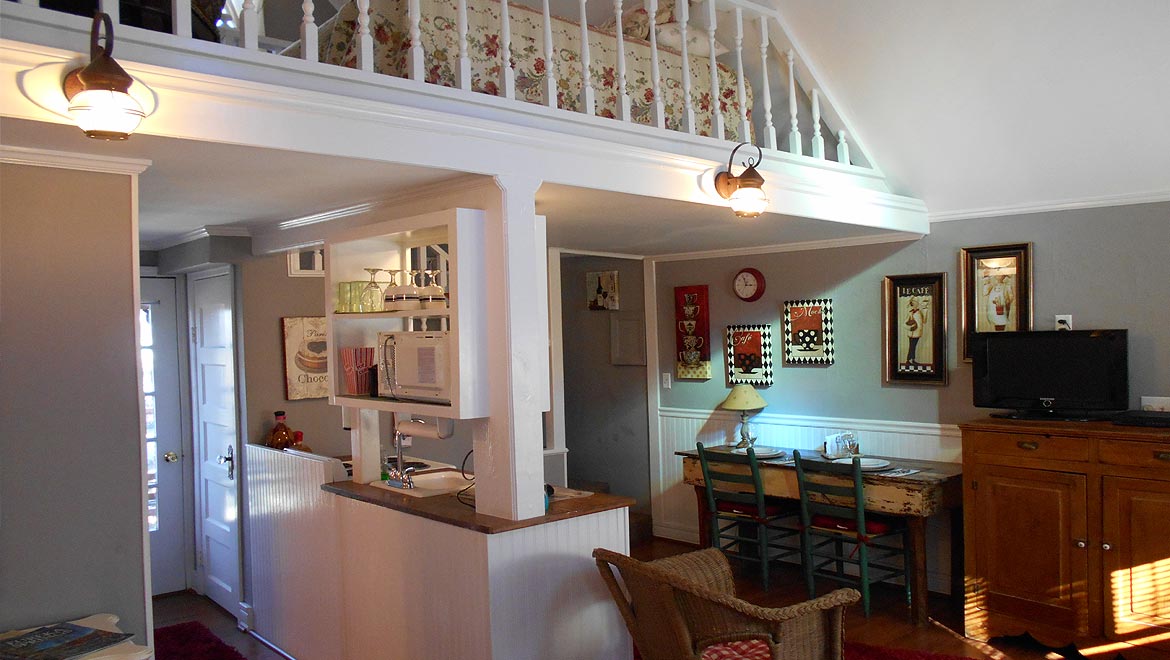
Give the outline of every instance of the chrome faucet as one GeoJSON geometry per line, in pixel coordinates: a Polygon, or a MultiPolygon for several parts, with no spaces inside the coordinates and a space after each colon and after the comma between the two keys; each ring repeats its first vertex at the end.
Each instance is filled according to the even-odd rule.
{"type": "Polygon", "coordinates": [[[387,468],[388,477],[385,483],[390,486],[406,489],[411,489],[415,488],[412,478],[412,474],[416,469],[413,467],[403,467],[404,463],[402,449],[404,436],[400,431],[395,431],[393,437],[395,448],[395,463],[387,468]]]}

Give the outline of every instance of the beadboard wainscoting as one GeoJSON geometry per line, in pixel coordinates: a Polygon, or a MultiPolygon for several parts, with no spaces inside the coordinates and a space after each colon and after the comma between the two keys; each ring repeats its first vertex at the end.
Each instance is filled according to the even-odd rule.
{"type": "MultiPolygon", "coordinates": [[[[659,408],[658,423],[651,425],[651,480],[654,535],[692,543],[698,543],[697,504],[693,487],[682,482],[682,458],[674,455],[677,450],[694,450],[696,441],[708,445],[725,444],[733,440],[738,428],[739,414],[727,411],[672,408],[659,408]]],[[[758,444],[811,450],[822,446],[825,436],[848,430],[856,431],[862,451],[868,454],[956,463],[961,462],[961,442],[959,430],[956,425],[878,420],[820,417],[760,413],[750,418],[758,434],[758,444]]],[[[927,533],[927,550],[930,561],[930,589],[945,593],[950,592],[950,515],[944,514],[929,518],[927,533]]]]}

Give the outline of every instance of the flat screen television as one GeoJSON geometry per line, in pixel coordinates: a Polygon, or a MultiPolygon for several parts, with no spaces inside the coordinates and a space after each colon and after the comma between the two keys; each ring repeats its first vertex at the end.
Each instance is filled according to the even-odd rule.
{"type": "Polygon", "coordinates": [[[1129,389],[1127,331],[1123,329],[979,333],[973,336],[973,402],[976,407],[1007,409],[1011,411],[992,416],[1018,418],[1069,419],[1105,419],[1129,408],[1129,389]]]}

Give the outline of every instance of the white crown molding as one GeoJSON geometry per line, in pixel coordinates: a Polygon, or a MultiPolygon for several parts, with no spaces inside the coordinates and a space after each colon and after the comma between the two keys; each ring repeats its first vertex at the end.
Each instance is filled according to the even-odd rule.
{"type": "Polygon", "coordinates": [[[150,160],[126,158],[12,146],[0,145],[0,162],[11,164],[37,166],[137,176],[147,169],[151,164],[150,160]]]}
{"type": "Polygon", "coordinates": [[[198,228],[175,236],[156,239],[143,244],[142,248],[148,250],[162,250],[194,241],[214,236],[233,237],[248,237],[252,235],[248,228],[222,225],[212,225],[198,228]]]}
{"type": "MultiPolygon", "coordinates": [[[[795,427],[830,428],[846,428],[858,431],[882,432],[909,435],[951,438],[961,438],[961,432],[957,425],[889,420],[880,420],[826,417],[769,413],[762,412],[752,416],[753,422],[763,424],[795,427]]],[[[660,417],[707,420],[713,419],[735,423],[740,419],[739,413],[720,409],[709,410],[682,408],[661,407],[658,412],[660,417]]]]}
{"type": "Polygon", "coordinates": [[[645,260],[647,256],[624,253],[619,253],[599,251],[583,250],[567,248],[550,248],[550,250],[556,250],[560,255],[567,256],[598,257],[631,260],[645,260]]]}
{"type": "Polygon", "coordinates": [[[888,233],[845,238],[809,241],[761,246],[680,253],[647,257],[649,262],[664,262],[719,258],[733,256],[744,256],[805,251],[912,241],[922,238],[924,234],[905,232],[888,233]]]}
{"type": "Polygon", "coordinates": [[[1170,190],[1080,198],[1061,202],[1045,202],[976,209],[938,212],[927,214],[931,223],[943,222],[1059,211],[1165,202],[1170,201],[1170,190]]]}

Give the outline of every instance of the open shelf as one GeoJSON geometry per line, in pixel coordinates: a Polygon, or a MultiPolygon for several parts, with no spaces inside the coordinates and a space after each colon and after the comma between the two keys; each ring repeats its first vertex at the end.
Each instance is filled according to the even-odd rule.
{"type": "Polygon", "coordinates": [[[334,319],[379,319],[394,318],[398,319],[403,318],[429,318],[446,317],[450,316],[450,308],[444,308],[442,309],[396,311],[370,312],[359,313],[347,312],[333,312],[334,319]]]}
{"type": "Polygon", "coordinates": [[[330,397],[330,404],[344,407],[370,409],[389,412],[412,413],[427,416],[432,416],[446,418],[452,418],[453,412],[452,406],[448,405],[356,395],[334,395],[330,397]]]}

